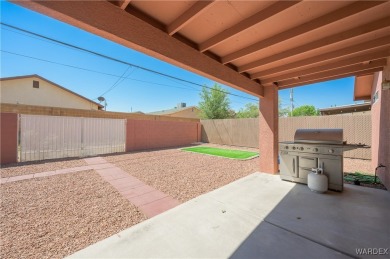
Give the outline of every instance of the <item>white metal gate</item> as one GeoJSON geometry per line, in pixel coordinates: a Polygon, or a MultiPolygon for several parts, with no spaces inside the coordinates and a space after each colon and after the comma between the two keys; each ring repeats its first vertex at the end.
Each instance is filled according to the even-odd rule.
{"type": "Polygon", "coordinates": [[[122,119],[109,119],[83,118],[82,136],[82,140],[83,156],[89,156],[93,155],[121,152],[125,152],[126,132],[126,120],[122,119]]]}
{"type": "Polygon", "coordinates": [[[58,158],[75,157],[79,157],[110,153],[121,152],[125,151],[126,132],[125,123],[126,120],[122,119],[89,118],[56,116],[33,115],[20,115],[20,144],[19,161],[23,162],[58,158]]]}

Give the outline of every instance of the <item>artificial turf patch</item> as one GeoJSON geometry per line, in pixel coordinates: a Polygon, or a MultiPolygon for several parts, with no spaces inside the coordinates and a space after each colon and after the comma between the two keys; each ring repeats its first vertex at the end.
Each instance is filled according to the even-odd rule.
{"type": "Polygon", "coordinates": [[[247,159],[252,158],[259,155],[258,154],[257,152],[244,151],[240,150],[233,150],[216,148],[208,147],[191,147],[189,148],[184,148],[181,150],[187,151],[205,154],[223,157],[235,159],[247,159]]]}

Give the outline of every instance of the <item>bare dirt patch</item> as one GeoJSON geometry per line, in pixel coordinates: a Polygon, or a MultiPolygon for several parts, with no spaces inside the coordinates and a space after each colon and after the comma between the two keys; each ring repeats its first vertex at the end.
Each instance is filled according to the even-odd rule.
{"type": "Polygon", "coordinates": [[[0,233],[1,237],[0,258],[62,258],[98,241],[106,238],[146,219],[144,215],[139,212],[136,207],[132,205],[99,176],[96,172],[91,170],[82,172],[21,181],[1,185],[1,212],[0,233]]]}
{"type": "Polygon", "coordinates": [[[115,164],[119,167],[133,176],[161,191],[182,202],[187,201],[200,195],[211,191],[257,171],[259,162],[258,158],[243,161],[205,155],[201,154],[186,152],[179,149],[164,150],[123,154],[122,155],[106,157],[105,159],[115,164]]]}
{"type": "Polygon", "coordinates": [[[75,167],[84,166],[88,164],[82,159],[62,159],[60,160],[51,160],[32,162],[25,162],[13,164],[9,164],[4,166],[0,169],[1,176],[2,178],[37,173],[62,169],[75,167]]]}

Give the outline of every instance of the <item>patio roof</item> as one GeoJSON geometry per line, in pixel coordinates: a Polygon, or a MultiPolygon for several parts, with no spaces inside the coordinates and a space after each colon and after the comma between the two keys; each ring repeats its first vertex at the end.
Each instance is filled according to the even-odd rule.
{"type": "Polygon", "coordinates": [[[264,97],[264,87],[276,85],[279,89],[292,87],[349,76],[361,76],[381,71],[386,64],[386,57],[390,56],[390,1],[204,1],[126,1],[12,1],[18,4],[68,23],[126,46],[137,50],[256,96],[264,97]]]}

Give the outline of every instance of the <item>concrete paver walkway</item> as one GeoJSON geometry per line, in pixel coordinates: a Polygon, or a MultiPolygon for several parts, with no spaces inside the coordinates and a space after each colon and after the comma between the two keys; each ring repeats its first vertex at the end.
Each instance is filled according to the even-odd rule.
{"type": "Polygon", "coordinates": [[[174,199],[166,194],[148,185],[117,167],[113,164],[109,163],[104,159],[100,157],[96,157],[92,158],[86,158],[85,161],[109,183],[120,193],[132,203],[138,207],[147,217],[152,217],[172,208],[180,204],[178,200],[174,199]]]}
{"type": "Polygon", "coordinates": [[[52,171],[9,177],[1,178],[0,183],[3,184],[18,181],[63,174],[72,173],[88,170],[95,170],[103,179],[109,183],[120,193],[133,204],[137,206],[146,216],[150,218],[174,207],[180,204],[179,201],[158,190],[157,190],[125,172],[113,164],[108,162],[101,157],[84,158],[88,165],[79,167],[68,168],[52,171]]]}
{"type": "MultiPolygon", "coordinates": [[[[323,194],[313,193],[304,185],[281,181],[279,176],[259,173],[255,173],[216,190],[198,197],[157,216],[136,225],[84,249],[70,256],[72,258],[348,258],[365,257],[355,253],[358,248],[389,248],[390,240],[390,228],[386,227],[390,213],[390,193],[382,190],[346,185],[343,193],[330,192],[323,194]]],[[[381,256],[386,258],[389,254],[381,256]]]]}
{"type": "Polygon", "coordinates": [[[17,176],[9,177],[3,177],[0,182],[1,184],[30,179],[37,178],[45,177],[50,176],[77,172],[94,169],[90,166],[88,165],[86,166],[82,166],[78,167],[68,168],[56,170],[43,172],[17,176]]]}

